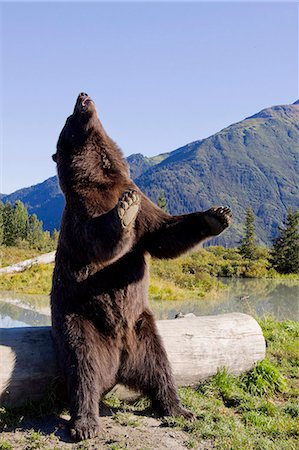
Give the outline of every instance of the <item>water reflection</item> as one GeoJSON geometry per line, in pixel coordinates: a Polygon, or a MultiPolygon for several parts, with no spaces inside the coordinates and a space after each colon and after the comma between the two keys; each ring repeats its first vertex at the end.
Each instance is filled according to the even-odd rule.
{"type": "Polygon", "coordinates": [[[213,315],[234,312],[240,312],[252,315],[255,317],[262,317],[270,315],[278,320],[299,320],[299,289],[298,282],[267,279],[237,279],[225,278],[220,280],[227,287],[216,299],[193,300],[180,302],[158,301],[152,302],[152,306],[158,319],[169,319],[174,318],[179,311],[183,313],[191,312],[197,315],[213,315]]]}
{"type": "Polygon", "coordinates": [[[25,326],[43,326],[50,325],[51,321],[50,315],[49,296],[43,295],[34,295],[14,293],[10,291],[0,291],[0,327],[5,328],[25,326]]]}
{"type": "MultiPolygon", "coordinates": [[[[233,312],[243,312],[259,318],[269,314],[278,320],[299,320],[299,289],[298,282],[267,279],[233,279],[227,278],[221,280],[227,288],[220,292],[218,297],[210,300],[208,299],[184,301],[152,301],[151,305],[157,319],[170,319],[180,312],[185,313],[192,312],[197,315],[212,315],[233,312]]],[[[50,315],[49,296],[18,294],[8,291],[0,291],[0,327],[27,326],[33,326],[50,325],[50,315]]]]}
{"type": "Polygon", "coordinates": [[[1,328],[9,328],[22,327],[26,327],[31,326],[27,324],[27,323],[12,319],[10,316],[0,314],[0,320],[1,328]]]}

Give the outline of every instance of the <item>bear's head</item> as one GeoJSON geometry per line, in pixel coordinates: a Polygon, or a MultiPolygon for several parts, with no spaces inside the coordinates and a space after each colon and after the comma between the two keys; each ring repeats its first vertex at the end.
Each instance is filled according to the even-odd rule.
{"type": "Polygon", "coordinates": [[[79,193],[92,189],[108,189],[122,177],[128,178],[128,166],[120,150],[117,146],[106,133],[98,117],[95,104],[91,98],[85,93],[80,93],[76,101],[73,113],[67,120],[60,134],[57,145],[57,151],[52,157],[57,164],[57,168],[60,186],[65,195],[75,192],[79,193]]]}

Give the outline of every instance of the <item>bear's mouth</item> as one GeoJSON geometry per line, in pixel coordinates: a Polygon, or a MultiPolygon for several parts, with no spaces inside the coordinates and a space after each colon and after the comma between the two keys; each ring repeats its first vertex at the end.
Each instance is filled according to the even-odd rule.
{"type": "Polygon", "coordinates": [[[74,111],[75,114],[86,113],[91,113],[94,111],[95,107],[94,103],[90,96],[83,92],[78,96],[75,106],[74,111]]]}
{"type": "Polygon", "coordinates": [[[87,110],[89,105],[94,103],[93,102],[92,100],[86,92],[80,92],[82,93],[78,95],[77,101],[75,106],[75,110],[84,111],[86,111],[87,110]]]}
{"type": "Polygon", "coordinates": [[[81,105],[84,109],[85,108],[90,104],[88,103],[93,103],[92,99],[89,97],[87,97],[82,101],[81,105]]]}

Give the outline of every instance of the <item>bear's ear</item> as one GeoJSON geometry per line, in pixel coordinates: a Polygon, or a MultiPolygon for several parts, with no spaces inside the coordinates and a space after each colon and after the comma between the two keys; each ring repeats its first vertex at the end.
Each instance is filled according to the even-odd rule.
{"type": "Polygon", "coordinates": [[[52,160],[55,162],[57,162],[57,154],[56,153],[52,155],[52,160]]]}

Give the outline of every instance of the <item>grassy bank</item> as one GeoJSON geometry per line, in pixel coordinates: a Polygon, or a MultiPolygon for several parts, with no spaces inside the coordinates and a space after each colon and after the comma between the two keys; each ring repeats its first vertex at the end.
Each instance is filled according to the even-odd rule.
{"type": "MultiPolygon", "coordinates": [[[[267,350],[266,359],[258,364],[253,370],[239,377],[235,377],[222,370],[209,380],[200,385],[196,391],[189,388],[180,388],[180,396],[184,405],[196,414],[196,420],[191,423],[181,418],[167,418],[163,420],[165,426],[183,430],[188,433],[189,438],[186,442],[186,448],[198,448],[199,443],[206,442],[212,444],[210,448],[222,450],[297,450],[299,431],[299,407],[298,403],[299,387],[298,381],[299,373],[299,323],[291,321],[278,322],[268,318],[260,322],[267,344],[267,350]]],[[[121,405],[125,410],[130,411],[129,405],[121,405]]],[[[140,402],[140,410],[147,405],[140,402]]],[[[112,404],[117,405],[117,400],[112,398],[112,404]]]]}
{"type": "MultiPolygon", "coordinates": [[[[197,390],[186,388],[180,389],[180,395],[184,405],[193,411],[197,419],[191,423],[179,418],[167,418],[162,421],[162,426],[169,430],[183,430],[186,436],[184,444],[187,449],[198,448],[200,444],[209,449],[230,450],[297,450],[299,408],[298,403],[298,371],[299,363],[298,352],[299,324],[291,321],[279,322],[268,319],[260,322],[267,342],[267,358],[248,373],[236,378],[222,370],[215,376],[201,385],[197,390]]],[[[119,401],[115,397],[107,398],[107,404],[114,408],[114,414],[110,420],[111,433],[115,422],[126,428],[128,435],[142,425],[142,410],[151,415],[146,399],[141,400],[133,406],[119,401]]],[[[48,415],[52,411],[58,411],[57,405],[52,398],[47,402],[28,409],[12,410],[0,409],[0,430],[6,430],[10,426],[21,427],[23,421],[31,415],[38,416],[48,415]]],[[[53,447],[51,443],[51,436],[24,430],[22,440],[28,444],[24,448],[48,449],[53,447]],[[29,442],[36,446],[29,447],[29,442]]],[[[16,448],[11,444],[10,437],[15,438],[15,434],[3,433],[0,439],[0,450],[8,450],[16,448]]],[[[117,450],[130,448],[139,449],[144,448],[141,435],[139,446],[128,447],[126,443],[109,443],[105,448],[117,450]]],[[[73,449],[86,449],[97,448],[97,439],[74,445],[73,449]]],[[[59,444],[54,436],[56,449],[65,449],[64,443],[59,444]]],[[[149,450],[154,450],[150,447],[145,447],[149,450]]]]}
{"type": "MultiPolygon", "coordinates": [[[[193,275],[184,273],[180,265],[180,261],[175,267],[172,262],[164,262],[165,266],[161,272],[160,268],[163,266],[157,260],[151,263],[151,274],[149,290],[149,294],[152,299],[171,300],[183,300],[193,298],[201,298],[208,294],[213,295],[217,295],[218,290],[222,288],[222,284],[211,276],[205,275],[196,279],[193,275]]],[[[0,275],[0,290],[9,290],[22,293],[33,294],[49,294],[51,287],[53,268],[53,263],[46,265],[36,265],[20,273],[0,275]]]]}
{"type": "Polygon", "coordinates": [[[187,430],[196,442],[202,439],[212,439],[214,448],[224,449],[269,450],[275,449],[296,450],[299,431],[298,424],[299,411],[298,400],[299,391],[298,380],[299,355],[298,351],[299,323],[288,321],[279,323],[269,319],[260,322],[267,342],[267,358],[254,369],[241,377],[232,377],[224,371],[220,372],[209,381],[203,384],[195,393],[188,389],[183,389],[181,393],[184,403],[194,411],[198,418],[195,423],[191,424],[181,420],[172,420],[168,421],[171,425],[187,430]]]}
{"type": "MultiPolygon", "coordinates": [[[[270,265],[268,261],[268,253],[267,249],[261,249],[258,260],[251,261],[242,257],[237,249],[225,249],[221,247],[211,247],[207,249],[202,249],[173,260],[151,260],[150,267],[151,274],[149,292],[151,299],[172,300],[197,299],[207,297],[212,298],[217,296],[224,287],[217,277],[224,277],[275,278],[291,280],[298,284],[299,275],[279,275],[270,265]]],[[[49,294],[51,287],[51,281],[53,269],[53,264],[34,266],[21,273],[0,275],[0,290],[11,290],[31,294],[49,294]]],[[[2,267],[37,255],[22,249],[11,247],[2,247],[0,250],[2,267]]]]}
{"type": "Polygon", "coordinates": [[[43,294],[47,295],[50,293],[52,280],[53,264],[48,264],[46,265],[35,265],[28,269],[22,272],[11,274],[0,275],[0,290],[11,291],[22,293],[31,294],[43,294]]]}
{"type": "Polygon", "coordinates": [[[3,267],[7,266],[12,265],[21,261],[32,258],[42,253],[35,249],[27,249],[16,247],[12,247],[0,246],[0,267],[3,267]]]}

